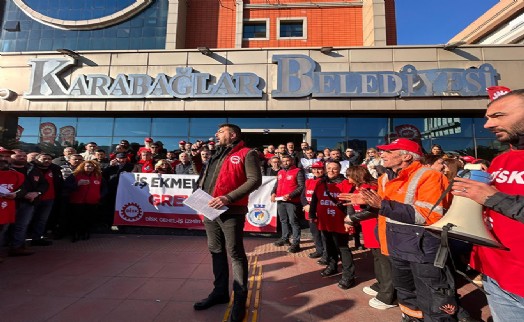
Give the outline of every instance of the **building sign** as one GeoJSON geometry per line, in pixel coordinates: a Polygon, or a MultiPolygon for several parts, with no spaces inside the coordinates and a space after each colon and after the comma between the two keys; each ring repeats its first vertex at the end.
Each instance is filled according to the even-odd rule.
{"type": "Polygon", "coordinates": [[[315,72],[317,63],[309,57],[304,55],[273,55],[273,62],[277,64],[277,89],[272,91],[272,97],[277,98],[303,97],[307,96],[328,98],[355,97],[420,97],[443,96],[487,96],[486,88],[496,84],[498,75],[495,69],[489,64],[484,64],[477,68],[462,69],[456,68],[424,70],[418,71],[411,65],[406,65],[398,72],[315,72]]]}
{"type": "MultiPolygon", "coordinates": [[[[497,84],[498,72],[489,64],[483,64],[478,68],[460,69],[456,68],[424,70],[418,71],[411,65],[406,65],[398,72],[318,72],[316,62],[306,55],[273,55],[273,62],[277,64],[277,88],[271,91],[272,98],[294,98],[310,96],[320,98],[363,97],[408,97],[487,96],[486,88],[497,84]]],[[[70,68],[76,64],[75,60],[63,58],[41,58],[28,61],[32,69],[29,91],[25,93],[24,97],[31,100],[44,99],[210,99],[237,98],[262,98],[261,78],[253,73],[223,73],[215,78],[207,73],[195,73],[192,67],[178,67],[174,75],[169,76],[161,72],[154,77],[146,74],[119,74],[113,77],[97,74],[79,75],[72,79],[71,84],[66,84],[63,74],[70,68]]]]}
{"type": "Polygon", "coordinates": [[[28,99],[128,99],[161,98],[262,98],[262,92],[258,87],[260,79],[255,73],[236,73],[232,75],[224,72],[215,83],[210,82],[211,75],[207,73],[193,73],[192,67],[178,67],[175,75],[169,76],[160,72],[154,79],[146,74],[118,74],[114,79],[106,75],[95,74],[85,75],[81,74],[74,78],[70,85],[64,85],[65,81],[61,74],[75,64],[74,60],[60,58],[62,59],[35,59],[28,61],[32,68],[30,87],[30,91],[25,93],[24,97],[28,99]]]}

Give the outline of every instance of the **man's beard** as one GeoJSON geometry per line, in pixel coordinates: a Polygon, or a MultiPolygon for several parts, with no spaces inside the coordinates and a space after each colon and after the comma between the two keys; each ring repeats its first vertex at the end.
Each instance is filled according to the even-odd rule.
{"type": "Polygon", "coordinates": [[[8,170],[9,168],[9,162],[4,160],[0,160],[0,170],[8,170]]]}
{"type": "Polygon", "coordinates": [[[506,137],[500,138],[497,139],[501,142],[505,142],[509,143],[513,145],[518,144],[520,140],[524,135],[524,128],[521,128],[521,126],[516,126],[506,130],[506,129],[501,128],[497,129],[498,131],[506,134],[506,137]]]}
{"type": "Polygon", "coordinates": [[[25,160],[17,160],[15,159],[11,161],[11,164],[14,166],[23,166],[27,164],[27,161],[25,160]]]}

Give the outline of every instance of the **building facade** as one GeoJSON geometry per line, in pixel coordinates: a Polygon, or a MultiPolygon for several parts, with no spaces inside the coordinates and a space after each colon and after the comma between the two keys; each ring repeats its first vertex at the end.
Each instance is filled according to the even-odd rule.
{"type": "Polygon", "coordinates": [[[217,124],[228,122],[241,125],[251,146],[307,141],[317,149],[353,147],[361,152],[399,136],[419,140],[426,149],[437,142],[447,150],[463,151],[468,154],[487,158],[504,148],[482,126],[487,97],[485,87],[498,84],[519,89],[523,82],[517,70],[524,64],[523,46],[468,46],[450,51],[440,46],[395,46],[394,1],[261,1],[180,1],[168,0],[116,1],[117,5],[104,7],[109,1],[78,1],[78,6],[56,13],[36,4],[50,2],[11,0],[5,2],[2,26],[0,68],[0,123],[3,145],[58,152],[66,145],[82,146],[90,140],[109,150],[123,138],[141,144],[146,136],[162,141],[168,149],[175,149],[179,140],[206,139],[214,135],[217,124]]]}
{"type": "Polygon", "coordinates": [[[524,44],[524,2],[513,0],[500,0],[500,1],[462,31],[450,40],[449,43],[472,44],[524,44]]]}

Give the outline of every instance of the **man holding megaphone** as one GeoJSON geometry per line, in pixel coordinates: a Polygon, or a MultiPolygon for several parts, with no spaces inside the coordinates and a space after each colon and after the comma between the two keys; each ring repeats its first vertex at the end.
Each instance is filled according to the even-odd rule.
{"type": "Polygon", "coordinates": [[[484,127],[494,133],[499,141],[511,143],[511,149],[497,157],[493,160],[488,170],[492,177],[492,185],[464,178],[456,178],[452,187],[454,195],[470,199],[486,207],[484,222],[489,226],[494,236],[506,249],[488,247],[476,245],[473,249],[471,260],[471,266],[484,274],[483,285],[488,294],[487,296],[494,322],[503,321],[522,321],[524,317],[524,166],[524,89],[512,91],[498,86],[494,88],[489,88],[488,92],[494,92],[497,97],[490,96],[493,100],[488,105],[486,116],[487,120],[484,127]]]}

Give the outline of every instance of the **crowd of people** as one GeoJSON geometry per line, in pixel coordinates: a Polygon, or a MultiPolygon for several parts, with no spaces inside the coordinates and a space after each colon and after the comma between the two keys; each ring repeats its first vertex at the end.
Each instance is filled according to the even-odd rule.
{"type": "Polygon", "coordinates": [[[247,195],[260,186],[262,174],[277,177],[271,195],[271,202],[277,202],[277,214],[281,227],[281,236],[273,245],[280,247],[287,246],[290,253],[300,252],[302,213],[308,221],[315,247],[308,256],[324,267],[318,275],[325,277],[336,274],[341,261],[342,274],[337,287],[348,289],[356,285],[355,267],[349,242],[352,237],[357,248],[370,248],[373,255],[376,282],[363,288],[364,292],[372,296],[368,305],[381,310],[400,307],[403,321],[474,321],[461,306],[456,290],[453,262],[457,261],[482,273],[494,321],[515,321],[524,316],[524,284],[519,277],[524,266],[522,246],[524,215],[522,164],[524,143],[524,90],[517,90],[496,99],[488,105],[486,128],[494,132],[499,141],[511,143],[511,150],[490,161],[445,154],[440,145],[433,145],[429,154],[424,154],[419,143],[403,138],[366,150],[364,156],[351,148],[316,151],[305,142],[296,150],[293,142],[265,147],[262,151],[245,147],[239,127],[229,124],[221,125],[215,139],[191,143],[180,140],[178,150],[166,151],[161,143],[146,137],[143,147],[134,151],[124,139],[108,154],[93,142],[87,143],[85,152],[79,153],[69,146],[63,150],[63,155],[55,158],[48,154],[0,148],[0,238],[10,246],[8,256],[30,256],[34,251],[25,245],[28,237],[32,246],[48,246],[53,242],[44,236],[49,229],[57,239],[69,234],[73,242],[90,238],[90,226],[98,219],[111,227],[119,175],[123,172],[173,174],[199,174],[198,186],[214,196],[208,205],[216,209],[228,204],[230,210],[216,221],[204,220],[215,276],[215,288],[209,297],[195,304],[195,309],[200,310],[229,301],[227,252],[233,261],[235,299],[234,314],[239,322],[244,316],[247,287],[247,261],[241,235],[247,209],[247,195]],[[468,245],[459,241],[451,244],[452,260],[441,260],[441,265],[434,265],[441,245],[440,239],[424,227],[440,221],[455,196],[469,198],[486,207],[494,237],[507,249],[497,249],[468,245]],[[456,176],[467,163],[476,164],[494,177],[492,185],[456,176]]]}

